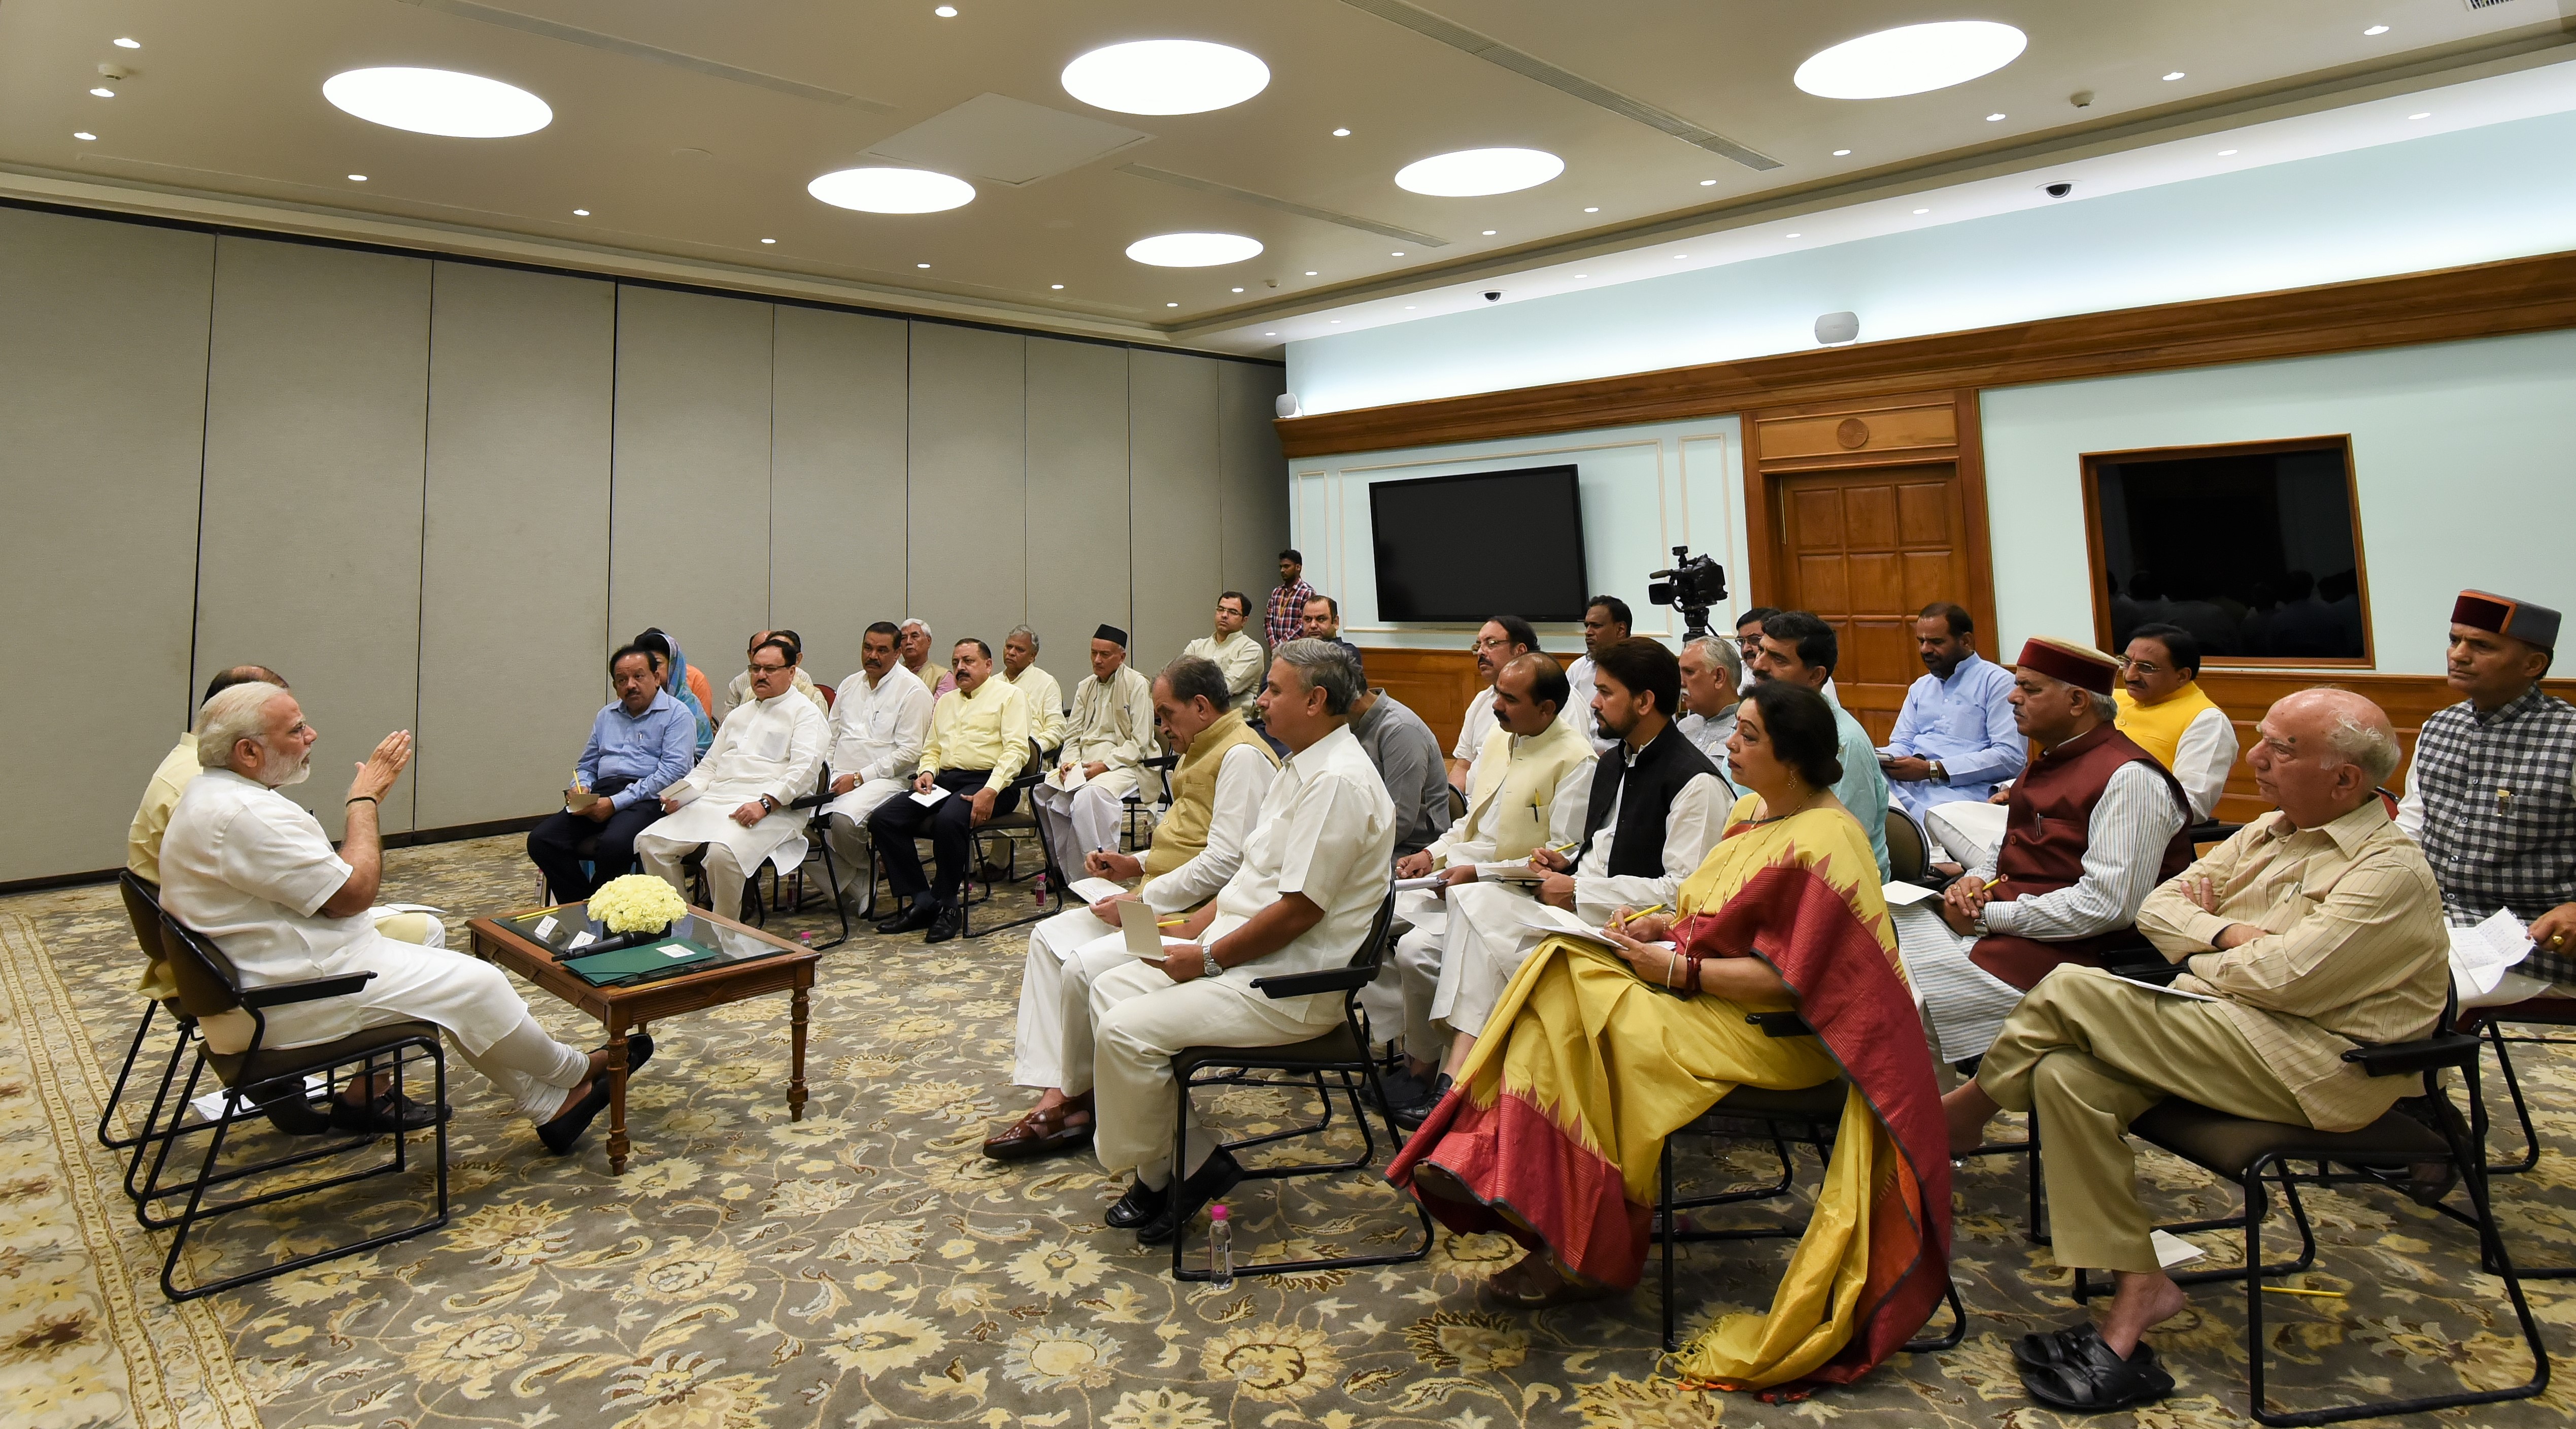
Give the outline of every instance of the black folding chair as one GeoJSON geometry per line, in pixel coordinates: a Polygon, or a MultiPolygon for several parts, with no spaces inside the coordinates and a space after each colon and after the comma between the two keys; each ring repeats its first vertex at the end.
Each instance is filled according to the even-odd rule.
{"type": "Polygon", "coordinates": [[[1143,847],[1148,843],[1155,820],[1151,809],[1169,806],[1173,798],[1169,775],[1179,761],[1179,755],[1166,754],[1139,762],[1139,787],[1122,799],[1124,843],[1130,852],[1143,847]],[[1162,790],[1160,800],[1147,800],[1144,795],[1144,778],[1147,771],[1155,772],[1162,790]]]}
{"type": "MultiPolygon", "coordinates": [[[[176,995],[161,999],[148,999],[101,1112],[96,1134],[99,1145],[108,1150],[127,1150],[150,1138],[159,1124],[159,1118],[186,1051],[196,1035],[196,1025],[176,995]],[[174,1034],[170,1055],[161,1072],[150,1108],[140,1130],[120,1133],[113,1128],[134,1067],[160,1013],[166,1013],[174,1034]]],[[[157,888],[128,870],[119,875],[120,890],[140,950],[150,964],[166,965],[157,888]]]]}
{"type": "MultiPolygon", "coordinates": [[[[1338,992],[1343,996],[1343,1021],[1326,1033],[1296,1044],[1253,1048],[1191,1046],[1171,1059],[1179,1095],[1172,1184],[1184,1177],[1190,1098],[1196,1090],[1218,1086],[1312,1087],[1321,1109],[1316,1122],[1223,1143],[1227,1153],[1285,1140],[1323,1135],[1333,1123],[1333,1092],[1325,1078],[1334,1077],[1363,1139],[1356,1157],[1331,1163],[1246,1167],[1243,1181],[1274,1180],[1366,1170],[1375,1162],[1375,1145],[1362,1095],[1381,1108],[1386,1104],[1376,1065],[1367,1055],[1370,1044],[1366,1015],[1358,1006],[1359,991],[1375,979],[1393,915],[1394,897],[1390,891],[1350,963],[1339,969],[1258,978],[1250,984],[1273,1000],[1338,992]],[[1286,1079],[1252,1075],[1263,1072],[1285,1074],[1286,1079]]],[[[1234,1275],[1284,1274],[1414,1262],[1428,1256],[1434,1233],[1429,1211],[1417,1202],[1414,1207],[1422,1231],[1419,1244],[1399,1252],[1232,1265],[1234,1275]]],[[[1173,1241],[1173,1276],[1180,1281],[1205,1281],[1211,1277],[1204,1265],[1194,1269],[1186,1262],[1191,1226],[1182,1226],[1173,1241]]],[[[1389,1116],[1385,1123],[1391,1148],[1402,1146],[1405,1137],[1389,1116]]]]}
{"type": "MultiPolygon", "coordinates": [[[[2130,1133],[2240,1187],[2238,1215],[2165,1226],[2169,1233],[2232,1229],[2243,1236],[2243,1266],[2174,1275],[2184,1285],[2237,1279],[2246,1286],[2246,1340],[2251,1414],[2265,1425],[2312,1425],[2530,1398],[2546,1391],[2550,1370],[2548,1353],[2500,1234],[2491,1203],[2484,1152],[2487,1117],[2476,1072],[2481,1046],[2476,1035],[2454,1031],[2448,1009],[2433,1035],[2416,1041],[2354,1048],[2343,1056],[2372,1076],[2426,1076],[2436,1084],[2430,1100],[2438,1128],[2394,1108],[2365,1129],[2339,1133],[2236,1117],[2175,1097],[2160,1103],[2131,1125],[2130,1133]],[[2307,1270],[2316,1259],[2316,1238],[2299,1195],[2299,1185],[2403,1187],[2411,1166],[2445,1161],[2457,1170],[2470,1207],[2465,1211],[2444,1200],[2431,1209],[2477,1231],[2482,1270],[2501,1281],[2535,1362],[2532,1375],[2520,1385],[2276,1413],[2266,1400],[2262,1279],[2307,1270]],[[2266,1178],[2278,1185],[2300,1237],[2300,1253],[2293,1261],[2264,1263],[2259,1230],[2269,1214],[2266,1178]],[[2471,1113],[2464,1127],[2439,1074],[2455,1067],[2465,1072],[2471,1113]],[[2316,1168],[2307,1174],[2293,1170],[2302,1161],[2316,1168]]],[[[2079,1302],[2112,1288],[2078,1269],[2073,1290],[2079,1302]]]]}
{"type": "MultiPolygon", "coordinates": [[[[1665,1140],[1661,1153],[1658,1198],[1651,1230],[1661,1255],[1662,1344],[1667,1353],[1678,1349],[1674,1285],[1675,1243],[1796,1238],[1806,1233],[1805,1219],[1744,1227],[1682,1228],[1677,1212],[1793,1196],[1796,1177],[1794,1147],[1813,1148],[1821,1166],[1828,1160],[1851,1088],[1847,1079],[1838,1076],[1817,1086],[1789,1091],[1740,1086],[1665,1140]],[[1676,1195],[1673,1140],[1683,1134],[1719,1140],[1768,1140],[1778,1161],[1779,1175],[1772,1182],[1683,1198],[1676,1195]]],[[[1913,1340],[1903,1347],[1913,1354],[1953,1349],[1964,1337],[1964,1310],[1954,1280],[1945,1286],[1953,1322],[1943,1336],[1913,1340]]],[[[1748,1013],[1746,1020],[1774,1038],[1815,1035],[1795,1012],[1748,1013]]]]}
{"type": "Polygon", "coordinates": [[[449,1220],[445,1064],[437,1027],[422,1021],[396,1021],[372,1026],[330,1042],[289,1048],[265,1047],[268,1009],[342,997],[361,990],[376,974],[364,972],[245,987],[229,958],[212,941],[164,916],[164,937],[181,999],[202,1029],[244,1012],[252,1025],[240,1052],[217,1052],[205,1038],[180,1094],[177,1121],[209,1067],[225,1087],[219,1114],[202,1125],[208,1136],[202,1160],[185,1182],[164,1187],[159,1179],[183,1133],[175,1128],[155,1137],[151,1177],[136,1209],[146,1226],[175,1228],[160,1280],[173,1302],[197,1298],[438,1229],[449,1220]],[[230,1166],[221,1159],[232,1128],[258,1114],[245,1090],[253,1085],[282,1082],[300,1087],[307,1076],[319,1075],[335,1087],[341,1070],[381,1073],[399,1090],[410,1065],[429,1064],[438,1118],[432,1126],[434,1195],[431,1213],[415,1222],[204,1283],[181,1287],[176,1276],[192,1231],[222,1216],[387,1175],[411,1173],[407,1135],[391,1135],[391,1155],[377,1165],[209,1203],[208,1191],[362,1148],[382,1134],[359,1133],[230,1166]],[[185,1205],[175,1218],[149,1215],[153,1202],[185,1195],[185,1205]]]}

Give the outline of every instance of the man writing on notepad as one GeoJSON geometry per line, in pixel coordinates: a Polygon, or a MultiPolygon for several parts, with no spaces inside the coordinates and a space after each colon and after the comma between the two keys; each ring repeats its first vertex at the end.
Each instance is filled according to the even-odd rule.
{"type": "MultiPolygon", "coordinates": [[[[1182,754],[1170,777],[1172,799],[1141,858],[1107,849],[1089,854],[1082,867],[1095,880],[1147,879],[1135,892],[1109,894],[1040,922],[1031,932],[1019,1008],[1013,1081],[1042,1091],[1039,1102],[1020,1120],[984,1141],[983,1153],[999,1161],[1061,1154],[1087,1145],[1092,1135],[1092,1095],[1068,1094],[1067,1027],[1087,1027],[1091,979],[1126,959],[1118,904],[1138,901],[1168,919],[1204,905],[1235,873],[1278,764],[1277,756],[1230,704],[1226,675],[1213,661],[1184,655],[1150,682],[1152,709],[1166,741],[1182,754]]],[[[1078,1045],[1086,1063],[1072,1074],[1088,1087],[1088,1035],[1078,1045]]]]}
{"type": "MultiPolygon", "coordinates": [[[[2366,1127],[2421,1088],[2418,1076],[2372,1076],[2341,1057],[2358,1046],[2418,1039],[2435,1027],[2448,995],[2448,948],[2439,889],[2422,853],[2395,825],[2374,790],[2395,770],[2400,748],[2387,715],[2351,691],[2311,690],[2285,697],[2266,714],[2247,758],[2263,797],[2278,805],[2149,895],[2137,924],[2167,959],[2189,968],[2171,987],[2198,997],[2176,997],[2087,966],[2055,969],[2015,1008],[1973,1079],[1944,1098],[1954,1155],[1975,1147],[1996,1109],[2033,1111],[2047,1130],[2039,1147],[2058,1264],[2113,1272],[2117,1289],[2100,1322],[2024,1337],[2015,1353],[2033,1397],[2078,1412],[2107,1412],[2156,1399],[2173,1386],[2140,1335],[2184,1310],[2185,1294],[2160,1268],[2125,1134],[2130,1123],[2170,1095],[2231,1115],[2340,1133],[2366,1127]]],[[[2422,1198],[2443,1188],[2420,1179],[2408,1188],[2422,1198]]]]}

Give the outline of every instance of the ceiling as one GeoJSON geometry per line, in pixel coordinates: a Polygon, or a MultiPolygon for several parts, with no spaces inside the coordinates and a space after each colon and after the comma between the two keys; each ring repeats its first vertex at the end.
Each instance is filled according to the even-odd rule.
{"type": "Polygon", "coordinates": [[[1224,6],[1175,0],[955,0],[948,19],[928,0],[224,0],[13,0],[0,11],[0,192],[733,286],[1213,350],[1276,351],[1273,321],[1590,252],[1606,253],[1787,201],[1883,189],[2039,153],[2156,142],[2176,127],[2270,103],[2334,104],[2334,95],[2438,83],[2481,65],[2570,54],[2576,2],[2441,0],[1988,0],[1972,9],[1932,0],[1587,0],[1289,0],[1224,6]],[[1876,101],[1821,100],[1791,84],[1797,65],[1827,45],[1897,25],[1956,18],[2003,20],[2028,33],[2029,49],[2001,71],[1943,90],[1876,101]],[[1057,76],[1076,55],[1115,41],[1165,37],[1222,41],[1260,56],[1273,78],[1251,101],[1205,114],[1145,117],[1093,109],[1068,95],[1057,76]],[[320,87],[335,72],[383,64],[463,70],[532,90],[554,108],[550,126],[513,139],[452,140],[379,127],[333,109],[320,87]],[[828,207],[805,192],[816,175],[944,141],[975,152],[977,199],[945,213],[877,216],[828,207]],[[1563,157],[1564,174],[1531,190],[1484,198],[1426,198],[1392,182],[1405,163],[1454,149],[1536,147],[1563,157]],[[1123,256],[1135,239],[1179,230],[1248,234],[1266,251],[1221,268],[1153,269],[1123,256]],[[127,68],[111,100],[89,96],[102,64],[127,68]],[[1012,121],[1054,127],[1012,152],[1012,121]]]}

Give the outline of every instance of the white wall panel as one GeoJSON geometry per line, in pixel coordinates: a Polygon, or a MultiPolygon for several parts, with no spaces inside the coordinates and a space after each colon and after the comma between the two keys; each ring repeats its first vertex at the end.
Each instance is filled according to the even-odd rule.
{"type": "Polygon", "coordinates": [[[989,642],[997,659],[1006,631],[1026,618],[1030,592],[1021,556],[1025,550],[1028,448],[1025,418],[1026,338],[1014,334],[918,322],[912,324],[911,393],[910,612],[929,621],[938,641],[932,659],[946,665],[951,643],[969,635],[989,642]]]}
{"type": "Polygon", "coordinates": [[[434,828],[543,814],[555,805],[593,715],[607,697],[604,656],[633,631],[612,637],[607,622],[610,444],[614,389],[616,289],[607,282],[444,262],[436,265],[432,297],[426,500],[424,519],[416,817],[419,827],[434,828]]]}
{"type": "MultiPolygon", "coordinates": [[[[1134,650],[1141,663],[1155,669],[1177,656],[1186,641],[1211,632],[1213,607],[1224,586],[1219,493],[1221,472],[1215,360],[1131,349],[1129,386],[1132,469],[1134,650]]],[[[1252,620],[1261,618],[1256,599],[1252,620]]]]}
{"type": "Polygon", "coordinates": [[[13,748],[44,753],[19,762],[13,797],[0,804],[0,880],[122,866],[129,817],[150,771],[193,715],[190,662],[207,328],[215,241],[209,235],[0,209],[0,494],[0,611],[0,662],[33,678],[0,724],[13,748]],[[75,718],[41,690],[88,691],[75,718]]]}
{"type": "MultiPolygon", "coordinates": [[[[1274,425],[1276,398],[1285,388],[1281,368],[1215,360],[1220,448],[1220,511],[1224,585],[1246,592],[1254,602],[1253,628],[1259,637],[1269,592],[1278,585],[1277,552],[1290,544],[1286,466],[1274,425]]],[[[1309,584],[1338,599],[1342,594],[1310,575],[1309,584]]]]}
{"type": "Polygon", "coordinates": [[[721,704],[728,680],[743,669],[743,645],[768,620],[771,514],[769,475],[773,311],[767,303],[623,285],[619,289],[609,605],[609,632],[621,642],[650,626],[667,630],[707,675],[712,697],[721,704]]]}
{"type": "MultiPolygon", "coordinates": [[[[1088,672],[1089,636],[1103,622],[1125,629],[1130,625],[1127,362],[1124,350],[1103,345],[1033,338],[1028,340],[1028,622],[1042,639],[1040,664],[1058,679],[1069,702],[1075,686],[1088,672]]],[[[1131,647],[1131,658],[1148,676],[1163,663],[1131,647]]]]}
{"type": "MultiPolygon", "coordinates": [[[[208,385],[195,663],[199,671],[248,660],[276,668],[290,680],[308,721],[320,732],[312,779],[296,796],[338,837],[348,773],[386,733],[416,725],[431,263],[424,259],[226,236],[218,240],[208,385]]],[[[385,799],[379,819],[387,832],[410,829],[416,784],[407,777],[385,799]]]]}
{"type": "Polygon", "coordinates": [[[907,322],[778,304],[772,469],[771,622],[795,629],[804,640],[809,676],[831,684],[858,670],[861,634],[870,621],[902,619],[906,573],[907,322]]]}

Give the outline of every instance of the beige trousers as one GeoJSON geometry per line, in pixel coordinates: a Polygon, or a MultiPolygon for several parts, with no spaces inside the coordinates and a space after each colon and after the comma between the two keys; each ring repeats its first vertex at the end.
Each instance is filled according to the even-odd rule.
{"type": "Polygon", "coordinates": [[[757,869],[764,855],[745,860],[743,852],[720,838],[702,844],[681,842],[648,832],[637,837],[634,848],[647,874],[664,879],[686,899],[690,882],[682,864],[689,853],[704,847],[703,867],[708,887],[711,912],[730,918],[741,918],[750,870],[757,869]]]}
{"type": "Polygon", "coordinates": [[[2219,1004],[2159,994],[2097,969],[2069,965],[2051,972],[2012,1012],[1978,1068],[1977,1084],[2007,1110],[2036,1112],[2054,1256],[2062,1267],[2145,1273],[2160,1269],[2150,1238],[2153,1224],[2138,1198],[2128,1126],[2158,1102],[2174,1094],[2230,1115],[2300,1126],[2311,1124],[2292,1091],[2273,1074],[2219,1004]]]}
{"type": "MultiPolygon", "coordinates": [[[[1237,982],[1203,979],[1174,984],[1157,963],[1132,958],[1091,978],[1087,1028],[1066,1027],[1066,1092],[1074,1095],[1079,1038],[1093,1043],[1095,1150],[1104,1169],[1112,1175],[1132,1170],[1142,1184],[1160,1189],[1172,1174],[1178,1094],[1170,1058],[1189,1046],[1263,1047],[1296,1043],[1321,1034],[1341,1017],[1337,1001],[1330,1022],[1310,1026],[1264,995],[1237,982]]],[[[1184,1174],[1196,1171],[1218,1142],[1191,1117],[1184,1174]]],[[[1290,999],[1289,1006],[1329,999],[1290,999]]]]}

